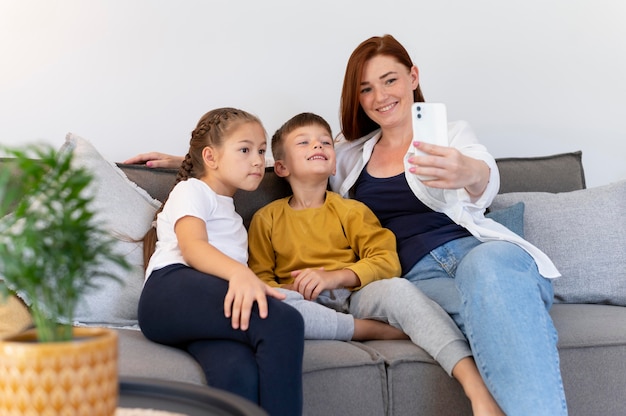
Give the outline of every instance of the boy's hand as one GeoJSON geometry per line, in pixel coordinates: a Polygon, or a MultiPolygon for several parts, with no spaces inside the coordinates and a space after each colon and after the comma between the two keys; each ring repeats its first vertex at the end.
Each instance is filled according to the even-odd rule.
{"type": "Polygon", "coordinates": [[[267,285],[248,269],[243,273],[232,276],[229,280],[229,288],[224,300],[224,313],[227,318],[231,318],[233,329],[239,328],[244,331],[248,329],[252,309],[254,302],[258,302],[259,314],[261,318],[266,318],[268,313],[267,300],[266,296],[271,296],[278,299],[284,299],[285,295],[267,285]]]}
{"type": "Polygon", "coordinates": [[[340,287],[344,287],[340,278],[339,271],[325,271],[323,267],[318,269],[308,269],[291,271],[291,274],[294,279],[292,290],[297,291],[302,294],[305,299],[310,300],[315,300],[323,290],[330,289],[335,289],[340,287]]]}

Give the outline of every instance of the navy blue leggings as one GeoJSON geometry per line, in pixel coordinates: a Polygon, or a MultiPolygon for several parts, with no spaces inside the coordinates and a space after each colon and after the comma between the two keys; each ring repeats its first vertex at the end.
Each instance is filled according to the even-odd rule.
{"type": "Polygon", "coordinates": [[[145,336],[152,341],[186,350],[199,362],[210,386],[222,389],[244,397],[258,404],[271,415],[298,415],[302,413],[302,361],[304,341],[304,326],[302,317],[295,309],[281,301],[268,297],[268,317],[262,320],[259,316],[257,304],[254,306],[248,330],[244,331],[232,329],[231,320],[224,317],[223,304],[228,287],[227,281],[180,264],[175,264],[153,272],[145,284],[139,301],[138,316],[140,327],[145,336]]]}

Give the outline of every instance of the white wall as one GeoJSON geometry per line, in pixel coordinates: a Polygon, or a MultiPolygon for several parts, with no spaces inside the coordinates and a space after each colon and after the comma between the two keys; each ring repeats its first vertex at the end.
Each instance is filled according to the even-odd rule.
{"type": "Polygon", "coordinates": [[[13,145],[40,140],[60,145],[69,130],[90,140],[109,160],[120,161],[139,152],[153,150],[182,154],[187,149],[189,134],[200,116],[211,108],[229,105],[243,108],[260,115],[270,135],[284,120],[301,111],[314,111],[327,118],[337,132],[339,94],[347,57],[358,43],[371,36],[391,33],[407,47],[421,72],[421,81],[427,100],[447,102],[450,119],[467,119],[495,157],[544,155],[582,149],[588,185],[595,186],[626,178],[626,137],[621,124],[626,112],[626,3],[621,0],[397,0],[319,0],[303,2],[292,0],[239,1],[175,0],[0,0],[0,142],[13,145]]]}

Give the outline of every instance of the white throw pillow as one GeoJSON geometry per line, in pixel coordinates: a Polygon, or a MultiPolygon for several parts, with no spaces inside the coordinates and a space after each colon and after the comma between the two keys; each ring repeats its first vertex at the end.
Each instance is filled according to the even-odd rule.
{"type": "Polygon", "coordinates": [[[626,179],[612,184],[564,193],[523,192],[519,193],[507,193],[496,196],[492,208],[496,209],[503,208],[518,202],[524,202],[524,234],[526,239],[545,252],[554,262],[563,276],[554,281],[555,301],[563,303],[588,303],[626,305],[626,179]]]}
{"type": "Polygon", "coordinates": [[[144,281],[143,262],[143,246],[140,241],[151,225],[155,213],[161,204],[150,196],[146,191],[127,179],[126,175],[113,163],[106,161],[90,142],[69,132],[64,143],[59,152],[74,152],[73,164],[87,168],[95,178],[90,186],[94,196],[93,206],[97,212],[96,219],[102,222],[116,240],[115,249],[117,253],[123,254],[132,266],[132,270],[125,270],[114,264],[105,266],[107,271],[119,277],[121,283],[107,277],[97,277],[95,283],[97,287],[88,291],[80,300],[75,315],[76,324],[112,326],[137,326],[137,305],[144,281]]]}

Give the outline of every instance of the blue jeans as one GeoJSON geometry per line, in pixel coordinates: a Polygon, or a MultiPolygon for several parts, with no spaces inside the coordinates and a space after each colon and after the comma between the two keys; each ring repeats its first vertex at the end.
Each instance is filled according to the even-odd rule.
{"type": "Polygon", "coordinates": [[[439,247],[423,258],[404,276],[447,311],[468,339],[478,368],[490,391],[506,415],[567,415],[567,410],[560,370],[556,331],[549,312],[553,299],[552,283],[540,275],[532,257],[522,249],[514,244],[502,241],[481,242],[473,237],[465,237],[447,243],[439,247]]]}

